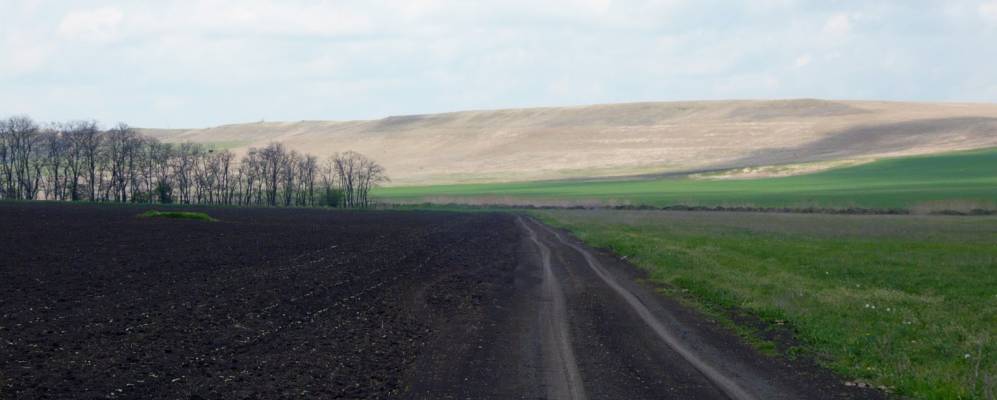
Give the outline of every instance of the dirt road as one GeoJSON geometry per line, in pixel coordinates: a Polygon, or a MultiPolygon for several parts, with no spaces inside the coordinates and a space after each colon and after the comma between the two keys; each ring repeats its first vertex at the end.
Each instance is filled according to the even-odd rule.
{"type": "Polygon", "coordinates": [[[883,393],[845,386],[838,377],[803,360],[791,361],[764,356],[715,323],[681,305],[656,294],[652,287],[639,283],[644,277],[637,269],[606,253],[591,250],[575,239],[527,217],[516,217],[516,225],[522,233],[518,255],[519,262],[512,281],[513,290],[497,311],[486,316],[492,339],[482,340],[471,353],[447,352],[451,345],[468,339],[451,336],[438,342],[431,354],[449,354],[424,365],[422,371],[448,371],[427,385],[419,385],[408,396],[415,398],[685,399],[828,399],[883,398],[883,393]]]}
{"type": "Polygon", "coordinates": [[[880,393],[847,387],[833,375],[806,362],[765,358],[716,324],[644,286],[639,270],[528,218],[506,214],[386,212],[345,213],[320,210],[207,209],[219,222],[139,219],[140,208],[0,203],[0,338],[0,399],[69,398],[394,398],[433,399],[679,399],[878,398],[880,393]]]}

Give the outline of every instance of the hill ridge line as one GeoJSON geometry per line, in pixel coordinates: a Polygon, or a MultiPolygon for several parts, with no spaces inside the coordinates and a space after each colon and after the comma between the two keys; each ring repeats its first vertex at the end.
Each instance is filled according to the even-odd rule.
{"type": "Polygon", "coordinates": [[[274,122],[260,122],[195,129],[140,129],[144,133],[166,142],[192,141],[230,149],[238,153],[278,140],[289,148],[322,156],[354,149],[384,164],[394,184],[401,186],[454,183],[477,183],[648,175],[854,159],[873,159],[997,146],[997,104],[797,99],[773,100],[718,100],[624,103],[466,111],[394,116],[371,120],[274,122]]]}

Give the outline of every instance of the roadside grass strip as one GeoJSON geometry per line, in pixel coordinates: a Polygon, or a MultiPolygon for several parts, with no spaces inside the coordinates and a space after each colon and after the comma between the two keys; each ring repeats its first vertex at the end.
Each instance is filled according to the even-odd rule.
{"type": "Polygon", "coordinates": [[[593,210],[548,210],[534,212],[545,222],[568,229],[591,246],[610,249],[649,272],[651,280],[670,296],[680,298],[731,326],[762,350],[776,351],[758,328],[741,326],[730,318],[731,310],[743,311],[762,320],[767,325],[789,328],[798,343],[783,352],[787,356],[806,355],[852,380],[850,384],[880,387],[901,395],[926,399],[970,398],[987,399],[997,392],[997,225],[997,217],[824,215],[593,210]]]}

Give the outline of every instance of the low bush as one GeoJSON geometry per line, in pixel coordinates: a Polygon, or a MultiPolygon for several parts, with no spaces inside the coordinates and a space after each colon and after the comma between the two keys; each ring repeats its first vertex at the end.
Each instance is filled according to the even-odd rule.
{"type": "Polygon", "coordinates": [[[139,217],[146,218],[164,218],[183,219],[207,221],[216,221],[218,220],[205,213],[200,212],[178,211],[165,211],[149,210],[139,215],[139,217]]]}

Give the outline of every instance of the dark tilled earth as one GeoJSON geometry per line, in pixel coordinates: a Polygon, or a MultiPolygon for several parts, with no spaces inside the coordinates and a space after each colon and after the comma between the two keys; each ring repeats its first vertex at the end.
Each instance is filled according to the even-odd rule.
{"type": "Polygon", "coordinates": [[[0,398],[380,398],[406,394],[406,378],[426,344],[439,342],[450,321],[476,321],[498,294],[514,268],[518,232],[509,216],[418,213],[344,212],[284,209],[210,209],[219,222],[136,218],[142,209],[131,207],[0,203],[0,398]]]}
{"type": "Polygon", "coordinates": [[[573,237],[524,216],[494,213],[368,212],[292,209],[207,209],[219,222],[137,218],[143,207],[0,202],[0,399],[161,399],[398,398],[429,399],[825,399],[884,398],[883,392],[846,386],[840,378],[802,358],[791,360],[764,356],[722,327],[643,283],[645,275],[609,252],[590,249],[573,237]]]}

